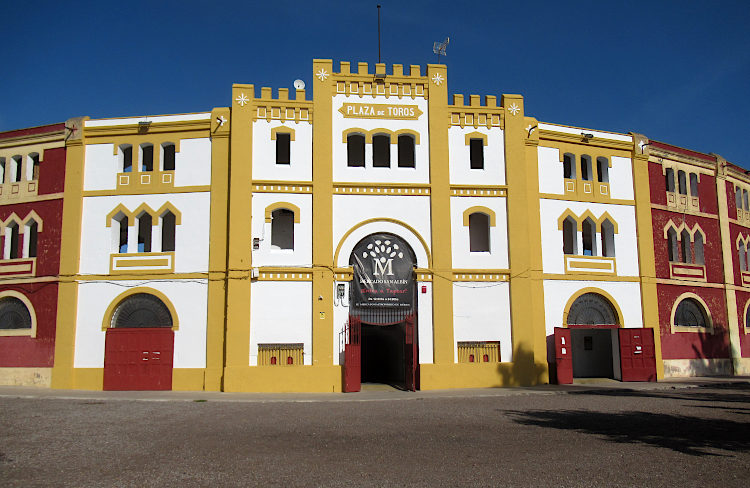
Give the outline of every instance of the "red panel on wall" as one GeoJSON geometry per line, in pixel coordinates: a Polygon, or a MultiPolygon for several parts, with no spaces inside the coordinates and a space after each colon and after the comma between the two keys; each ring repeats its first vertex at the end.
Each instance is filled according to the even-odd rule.
{"type": "Polygon", "coordinates": [[[557,384],[573,384],[572,349],[571,332],[569,329],[556,327],[554,335],[555,345],[555,351],[556,373],[557,384]]]}
{"type": "Polygon", "coordinates": [[[172,386],[173,353],[174,347],[174,332],[168,328],[124,328],[106,330],[103,390],[171,390],[172,386]]]}
{"type": "Polygon", "coordinates": [[[357,317],[349,315],[349,322],[345,330],[345,353],[343,373],[343,392],[357,392],[361,390],[361,320],[357,317]]]}
{"type": "Polygon", "coordinates": [[[656,372],[655,353],[653,329],[647,328],[620,328],[619,333],[620,355],[621,365],[622,381],[656,381],[656,372]]]}

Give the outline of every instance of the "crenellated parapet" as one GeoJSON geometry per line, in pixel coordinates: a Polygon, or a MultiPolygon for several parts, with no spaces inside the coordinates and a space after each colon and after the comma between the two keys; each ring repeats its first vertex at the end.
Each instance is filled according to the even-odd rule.
{"type": "Polygon", "coordinates": [[[269,87],[262,87],[260,97],[255,97],[254,88],[248,95],[254,99],[252,103],[254,109],[253,120],[264,119],[268,121],[274,120],[278,120],[282,122],[293,122],[298,123],[303,122],[312,123],[312,112],[313,102],[310,100],[306,100],[306,92],[303,88],[295,90],[295,99],[291,100],[289,96],[289,88],[279,88],[277,92],[277,97],[273,98],[273,90],[269,87]]]}
{"type": "MultiPolygon", "coordinates": [[[[339,73],[326,73],[324,69],[318,69],[314,74],[318,81],[331,83],[334,95],[358,96],[362,98],[369,97],[374,98],[378,96],[415,99],[422,98],[427,99],[429,90],[429,79],[421,74],[421,67],[417,65],[410,65],[406,74],[403,64],[392,64],[388,73],[388,66],[384,63],[376,63],[374,73],[371,73],[368,63],[363,62],[357,63],[356,73],[352,71],[352,63],[341,61],[339,73]]],[[[440,83],[444,82],[441,78],[440,83]]]]}
{"type": "Polygon", "coordinates": [[[453,104],[448,107],[450,115],[450,122],[452,126],[469,127],[477,128],[482,127],[489,129],[493,127],[498,127],[504,130],[504,109],[497,106],[497,97],[488,95],[484,97],[484,104],[481,103],[479,95],[469,95],[468,104],[465,104],[464,95],[458,94],[453,94],[453,104]]]}

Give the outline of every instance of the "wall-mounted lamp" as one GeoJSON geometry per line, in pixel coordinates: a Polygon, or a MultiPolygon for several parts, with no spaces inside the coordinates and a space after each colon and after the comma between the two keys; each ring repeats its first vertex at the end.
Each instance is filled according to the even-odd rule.
{"type": "Polygon", "coordinates": [[[582,132],[584,133],[581,133],[583,140],[587,141],[593,138],[594,137],[592,133],[588,133],[582,132]]]}

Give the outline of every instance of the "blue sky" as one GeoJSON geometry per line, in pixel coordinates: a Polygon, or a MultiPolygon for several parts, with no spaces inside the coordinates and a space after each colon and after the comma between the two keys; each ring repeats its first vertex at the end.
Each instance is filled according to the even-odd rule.
{"type": "MultiPolygon", "coordinates": [[[[451,36],[447,57],[449,93],[492,95],[519,93],[525,97],[526,113],[544,121],[619,132],[637,131],[652,138],[703,152],[714,152],[743,167],[750,167],[750,153],[744,148],[750,127],[747,117],[750,106],[750,1],[635,1],[433,2],[381,0],[382,58],[386,63],[419,64],[435,63],[432,42],[451,36]]],[[[377,2],[300,2],[277,0],[273,2],[136,0],[103,2],[0,2],[0,16],[5,27],[2,44],[3,69],[0,78],[0,131],[57,122],[73,116],[106,117],[204,111],[230,104],[231,83],[251,83],[260,86],[289,87],[299,77],[312,87],[312,58],[330,58],[339,61],[377,61],[377,2]]]]}

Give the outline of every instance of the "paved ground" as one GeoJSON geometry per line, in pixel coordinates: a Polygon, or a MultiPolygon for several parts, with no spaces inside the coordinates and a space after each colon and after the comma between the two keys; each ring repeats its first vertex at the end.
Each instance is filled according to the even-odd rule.
{"type": "Polygon", "coordinates": [[[244,395],[209,393],[131,393],[77,392],[0,387],[0,486],[123,486],[598,486],[748,486],[750,475],[750,382],[744,379],[683,383],[582,385],[563,387],[411,393],[379,390],[345,395],[244,395]]]}

